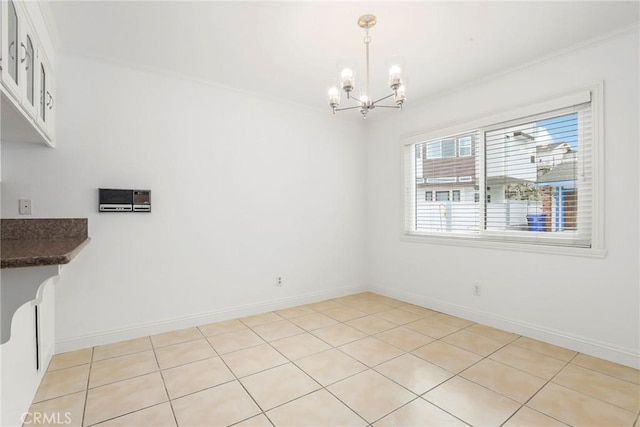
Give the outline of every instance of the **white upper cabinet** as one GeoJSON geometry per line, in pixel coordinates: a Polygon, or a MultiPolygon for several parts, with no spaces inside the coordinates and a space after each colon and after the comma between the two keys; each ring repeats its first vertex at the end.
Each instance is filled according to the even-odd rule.
{"type": "Polygon", "coordinates": [[[18,0],[3,0],[0,4],[0,63],[1,67],[0,83],[2,107],[1,139],[9,141],[40,142],[53,147],[55,143],[55,107],[53,69],[41,42],[48,34],[46,28],[34,28],[25,3],[18,0]]]}

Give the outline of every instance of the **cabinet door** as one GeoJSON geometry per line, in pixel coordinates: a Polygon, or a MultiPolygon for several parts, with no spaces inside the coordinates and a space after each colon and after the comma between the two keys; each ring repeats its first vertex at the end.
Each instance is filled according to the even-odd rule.
{"type": "Polygon", "coordinates": [[[18,100],[20,95],[18,87],[20,83],[19,61],[18,57],[19,53],[20,26],[22,25],[22,18],[21,13],[18,9],[17,4],[12,0],[2,2],[3,11],[2,16],[3,22],[2,29],[3,33],[2,38],[2,57],[3,61],[2,65],[2,85],[18,100]]]}
{"type": "Polygon", "coordinates": [[[45,106],[48,112],[48,118],[47,125],[45,133],[49,139],[52,146],[55,146],[55,125],[56,107],[55,103],[56,101],[55,97],[56,89],[55,83],[56,83],[55,77],[53,73],[53,69],[49,67],[47,82],[48,88],[46,94],[46,101],[45,106]]]}
{"type": "Polygon", "coordinates": [[[54,96],[53,77],[48,61],[44,55],[40,54],[38,57],[38,68],[36,72],[38,78],[39,100],[37,120],[38,125],[48,138],[53,140],[54,128],[55,100],[54,96]]]}
{"type": "Polygon", "coordinates": [[[36,57],[37,53],[34,33],[27,24],[23,22],[20,40],[19,55],[20,63],[19,70],[21,74],[21,85],[20,83],[21,96],[20,96],[23,107],[29,116],[35,119],[37,116],[37,111],[39,102],[36,89],[38,81],[37,70],[37,63],[36,57]]]}

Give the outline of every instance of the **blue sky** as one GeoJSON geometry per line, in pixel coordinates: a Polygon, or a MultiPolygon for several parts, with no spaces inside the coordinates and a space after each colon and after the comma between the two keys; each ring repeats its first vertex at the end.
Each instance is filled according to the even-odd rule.
{"type": "MultiPolygon", "coordinates": [[[[578,118],[576,113],[570,114],[543,120],[536,123],[537,127],[544,127],[547,131],[555,143],[562,142],[568,142],[574,151],[578,149],[578,118]]],[[[548,140],[541,143],[548,143],[548,140]]]]}

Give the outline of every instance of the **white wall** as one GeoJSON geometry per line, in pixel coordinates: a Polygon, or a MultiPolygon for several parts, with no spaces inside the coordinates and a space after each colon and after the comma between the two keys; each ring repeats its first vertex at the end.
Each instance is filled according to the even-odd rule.
{"type": "Polygon", "coordinates": [[[637,367],[640,344],[639,246],[638,172],[639,62],[638,31],[630,33],[583,48],[426,101],[419,106],[408,101],[403,116],[369,124],[367,145],[368,161],[368,282],[380,292],[429,305],[438,309],[488,323],[637,367]],[[604,80],[604,232],[607,255],[605,259],[596,259],[405,242],[400,240],[402,211],[401,140],[405,136],[460,123],[593,84],[604,80]],[[482,286],[482,297],[473,297],[472,287],[476,282],[482,286]]]}
{"type": "Polygon", "coordinates": [[[365,171],[362,122],[334,117],[329,113],[272,101],[229,90],[113,64],[58,54],[57,63],[57,149],[49,149],[36,145],[2,142],[2,217],[16,217],[18,198],[32,198],[35,217],[88,217],[91,242],[63,271],[56,287],[56,351],[62,351],[192,325],[290,304],[330,297],[355,290],[364,285],[365,171]],[[152,189],[152,214],[97,213],[97,191],[99,187],[152,189]],[[275,276],[283,276],[284,286],[275,287],[275,276]]]}

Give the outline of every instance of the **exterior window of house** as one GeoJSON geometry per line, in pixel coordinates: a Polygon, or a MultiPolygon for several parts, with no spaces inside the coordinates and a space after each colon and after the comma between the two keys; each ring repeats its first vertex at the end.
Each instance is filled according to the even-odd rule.
{"type": "Polygon", "coordinates": [[[544,107],[526,106],[476,123],[476,127],[430,140],[428,135],[413,137],[406,142],[405,160],[405,237],[412,239],[437,238],[446,243],[448,239],[465,240],[472,245],[482,241],[493,242],[499,245],[514,243],[524,250],[534,250],[529,245],[562,251],[588,254],[605,254],[602,249],[601,228],[594,223],[594,211],[602,209],[594,195],[595,169],[599,167],[600,158],[595,148],[597,132],[593,117],[598,106],[593,100],[598,89],[562,97],[545,103],[544,107]],[[421,145],[426,155],[420,172],[411,169],[411,154],[421,145]],[[433,193],[438,204],[426,204],[416,197],[418,186],[430,201],[433,193]],[[421,184],[415,185],[417,173],[424,178],[421,184]],[[460,198],[462,194],[473,194],[473,200],[460,198]]]}
{"type": "Polygon", "coordinates": [[[446,139],[426,142],[426,149],[427,159],[434,159],[450,157],[456,157],[456,140],[451,138],[446,139]]]}
{"type": "Polygon", "coordinates": [[[449,191],[436,191],[436,201],[449,201],[449,191]]]}
{"type": "Polygon", "coordinates": [[[423,157],[424,145],[420,144],[419,144],[415,146],[416,151],[415,155],[416,161],[416,182],[418,183],[422,183],[424,182],[423,173],[423,166],[422,168],[423,157]]]}
{"type": "Polygon", "coordinates": [[[425,194],[425,201],[427,201],[429,202],[433,200],[433,192],[431,191],[426,191],[425,194]]]}
{"type": "Polygon", "coordinates": [[[456,177],[428,177],[426,181],[426,182],[431,184],[436,183],[452,183],[456,182],[456,177]]]}
{"type": "Polygon", "coordinates": [[[472,154],[472,139],[469,135],[464,137],[459,138],[459,155],[460,157],[464,157],[471,156],[472,154]]]}

